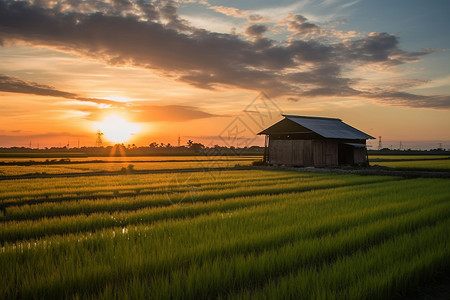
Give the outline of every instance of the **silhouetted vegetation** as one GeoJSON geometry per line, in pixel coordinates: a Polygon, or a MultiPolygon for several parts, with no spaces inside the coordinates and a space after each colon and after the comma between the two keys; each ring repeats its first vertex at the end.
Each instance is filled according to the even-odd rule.
{"type": "Polygon", "coordinates": [[[138,147],[134,145],[119,145],[103,147],[83,147],[77,148],[55,147],[44,149],[34,149],[22,147],[0,148],[0,157],[17,157],[40,158],[57,158],[80,157],[125,156],[188,156],[192,155],[219,156],[232,156],[261,155],[264,151],[264,147],[256,146],[238,148],[234,147],[228,147],[216,145],[211,147],[207,147],[201,143],[197,143],[190,140],[186,146],[173,146],[170,144],[151,142],[148,146],[142,147],[138,147]]]}

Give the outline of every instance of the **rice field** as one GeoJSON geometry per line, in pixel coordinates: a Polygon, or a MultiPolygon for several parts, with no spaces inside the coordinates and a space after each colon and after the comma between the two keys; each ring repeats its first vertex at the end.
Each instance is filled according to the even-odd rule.
{"type": "Polygon", "coordinates": [[[373,155],[369,156],[370,166],[380,166],[403,170],[424,170],[431,171],[429,170],[440,171],[450,171],[450,156],[446,155],[373,155]]]}
{"type": "Polygon", "coordinates": [[[448,179],[417,178],[413,179],[385,176],[367,176],[267,170],[231,170],[188,172],[169,171],[159,174],[130,174],[89,177],[83,175],[67,178],[41,178],[0,181],[0,272],[2,280],[0,299],[226,299],[374,299],[405,298],[417,294],[418,288],[434,283],[450,270],[450,185],[448,179]]]}
{"type": "Polygon", "coordinates": [[[371,165],[377,165],[396,169],[415,170],[427,170],[446,171],[450,171],[450,159],[444,159],[440,160],[436,159],[437,160],[421,160],[399,161],[390,161],[376,162],[372,162],[371,165]]]}
{"type": "Polygon", "coordinates": [[[435,160],[446,159],[450,158],[450,156],[448,155],[430,155],[424,154],[422,155],[369,155],[369,161],[388,161],[409,160],[407,161],[414,160],[435,160]]]}
{"type": "Polygon", "coordinates": [[[117,172],[127,168],[131,165],[132,169],[140,171],[145,170],[180,169],[205,168],[204,169],[233,167],[237,165],[245,166],[250,165],[254,161],[261,158],[252,156],[244,157],[237,157],[191,156],[169,157],[104,157],[78,158],[70,159],[70,163],[66,163],[62,164],[58,163],[59,159],[54,159],[47,164],[43,164],[47,159],[34,159],[30,162],[30,159],[10,158],[4,158],[0,160],[12,164],[10,165],[0,165],[0,176],[12,176],[30,174],[53,174],[76,173],[99,172],[117,172]],[[14,165],[13,162],[17,162],[18,164],[29,163],[31,165],[14,165]],[[40,162],[41,164],[36,164],[32,162],[40,162]]]}

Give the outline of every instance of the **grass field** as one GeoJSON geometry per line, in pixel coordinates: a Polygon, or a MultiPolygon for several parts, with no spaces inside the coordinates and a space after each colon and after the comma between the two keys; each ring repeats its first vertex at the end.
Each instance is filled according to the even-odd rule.
{"type": "Polygon", "coordinates": [[[450,159],[443,160],[428,160],[406,161],[401,161],[383,162],[379,162],[373,163],[370,165],[378,165],[397,169],[426,170],[437,170],[450,171],[450,159]]]}
{"type": "Polygon", "coordinates": [[[390,161],[409,160],[407,161],[416,160],[435,160],[446,159],[450,158],[450,156],[448,155],[428,155],[424,154],[426,155],[369,155],[369,161],[378,161],[376,160],[383,161],[390,161]]]}
{"type": "MultiPolygon", "coordinates": [[[[45,178],[4,180],[0,186],[0,272],[2,280],[0,299],[34,298],[103,299],[199,299],[203,298],[258,299],[369,299],[406,298],[417,293],[419,287],[433,284],[450,269],[450,187],[449,179],[406,179],[397,177],[321,174],[268,170],[234,170],[181,173],[176,171],[158,174],[133,174],[95,177],[45,178]]],[[[164,169],[169,169],[174,162],[156,162],[167,165],[164,169]]]]}
{"type": "Polygon", "coordinates": [[[48,162],[48,164],[41,164],[47,160],[45,158],[29,160],[31,159],[6,158],[0,159],[2,161],[12,165],[0,165],[0,176],[10,176],[30,174],[53,174],[76,173],[121,171],[123,168],[128,169],[131,164],[133,170],[150,170],[173,169],[180,169],[203,168],[207,169],[214,168],[233,167],[236,165],[250,165],[254,161],[262,158],[253,156],[243,157],[186,156],[172,157],[106,157],[78,158],[70,159],[70,163],[59,164],[56,158],[54,162],[48,162]],[[28,162],[31,165],[14,165],[14,162],[21,164],[28,162]]]}
{"type": "Polygon", "coordinates": [[[369,156],[369,161],[372,166],[376,165],[381,166],[397,169],[412,170],[429,170],[446,171],[450,171],[450,156],[432,155],[410,155],[412,156],[404,155],[379,155],[377,156],[369,156]]]}

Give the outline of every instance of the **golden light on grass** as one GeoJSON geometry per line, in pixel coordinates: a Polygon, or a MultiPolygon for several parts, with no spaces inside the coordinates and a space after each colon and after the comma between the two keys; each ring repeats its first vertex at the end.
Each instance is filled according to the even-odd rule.
{"type": "Polygon", "coordinates": [[[126,119],[120,116],[112,114],[114,115],[109,115],[105,117],[102,121],[94,123],[97,131],[99,129],[104,135],[104,136],[108,141],[116,143],[122,143],[126,142],[131,139],[132,135],[138,133],[141,129],[141,125],[127,121],[126,119]]]}

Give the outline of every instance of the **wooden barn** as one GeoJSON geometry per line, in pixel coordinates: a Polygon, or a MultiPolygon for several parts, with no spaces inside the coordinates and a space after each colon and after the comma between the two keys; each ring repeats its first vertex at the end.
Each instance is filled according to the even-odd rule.
{"type": "Polygon", "coordinates": [[[317,167],[347,165],[362,164],[368,163],[367,157],[366,140],[375,138],[335,118],[311,117],[305,116],[283,115],[284,119],[271,126],[259,133],[259,135],[266,135],[266,148],[264,160],[270,164],[292,166],[312,166],[317,167]]]}

